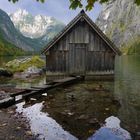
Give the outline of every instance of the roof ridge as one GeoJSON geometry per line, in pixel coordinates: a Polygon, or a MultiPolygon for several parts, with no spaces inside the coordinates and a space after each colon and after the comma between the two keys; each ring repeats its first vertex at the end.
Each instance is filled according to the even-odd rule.
{"type": "MultiPolygon", "coordinates": [[[[93,22],[89,16],[85,13],[84,15],[87,19],[88,17],[88,21],[89,19],[90,21],[100,34],[98,35],[102,35],[104,39],[105,38],[107,41],[108,42],[111,44],[112,44],[113,48],[113,50],[114,48],[116,52],[117,50],[118,54],[121,54],[120,50],[119,50],[115,44],[109,39],[97,25],[93,22]]],[[[111,46],[111,48],[112,48],[112,47],[111,46]]]]}
{"type": "Polygon", "coordinates": [[[68,23],[62,30],[58,33],[57,34],[50,42],[47,43],[49,44],[47,44],[45,49],[43,49],[42,53],[44,53],[46,49],[47,51],[49,49],[48,46],[52,44],[50,43],[53,43],[54,40],[58,38],[61,34],[63,34],[64,31],[68,29],[67,28],[71,26],[73,22],[74,23],[79,17],[80,19],[80,15],[81,17],[83,13],[80,12],[77,16],[68,23]]]}
{"type": "Polygon", "coordinates": [[[80,12],[82,14],[86,13],[85,12],[83,8],[80,12]]]}
{"type": "Polygon", "coordinates": [[[65,26],[63,30],[58,33],[46,46],[46,48],[41,52],[44,53],[50,49],[64,34],[65,36],[65,32],[66,34],[68,30],[69,32],[69,28],[70,30],[72,25],[72,27],[79,21],[80,17],[81,19],[83,16],[86,21],[98,34],[110,47],[113,51],[119,55],[121,54],[120,50],[116,47],[114,43],[105,35],[102,31],[91,19],[85,12],[84,10],[80,10],[82,11],[72,20],[65,26]]]}

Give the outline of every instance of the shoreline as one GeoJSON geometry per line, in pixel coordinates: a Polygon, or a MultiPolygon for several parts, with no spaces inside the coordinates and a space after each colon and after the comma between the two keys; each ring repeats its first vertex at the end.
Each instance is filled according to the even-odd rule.
{"type": "Polygon", "coordinates": [[[1,109],[0,112],[0,139],[17,140],[27,140],[25,139],[32,140],[36,140],[38,139],[34,136],[33,135],[30,129],[28,121],[21,115],[23,114],[16,113],[16,106],[11,106],[13,107],[10,107],[6,109],[1,109]]]}

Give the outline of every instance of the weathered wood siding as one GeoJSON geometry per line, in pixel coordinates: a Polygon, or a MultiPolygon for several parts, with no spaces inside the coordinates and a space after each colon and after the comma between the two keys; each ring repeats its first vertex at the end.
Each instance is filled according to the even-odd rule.
{"type": "Polygon", "coordinates": [[[104,71],[110,71],[114,70],[114,63],[115,55],[114,53],[105,41],[99,36],[97,32],[92,29],[86,21],[81,20],[62,37],[49,51],[49,55],[46,55],[46,67],[48,71],[55,72],[64,72],[72,74],[73,73],[84,74],[89,72],[104,71]]]}
{"type": "Polygon", "coordinates": [[[74,43],[70,43],[72,44],[69,44],[69,73],[73,74],[78,73],[82,74],[83,75],[85,74],[86,70],[86,64],[87,64],[86,59],[87,57],[86,58],[87,53],[86,55],[87,51],[86,52],[87,48],[86,44],[82,43],[76,43],[78,44],[74,43]]]}

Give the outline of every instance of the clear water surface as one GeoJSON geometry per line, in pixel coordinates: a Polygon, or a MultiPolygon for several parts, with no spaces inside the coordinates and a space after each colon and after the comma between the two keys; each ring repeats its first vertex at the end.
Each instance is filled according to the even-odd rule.
{"type": "MultiPolygon", "coordinates": [[[[30,124],[32,132],[40,138],[44,139],[42,138],[53,140],[61,139],[68,140],[75,140],[77,139],[84,140],[90,137],[97,130],[101,128],[104,123],[105,119],[111,116],[117,116],[121,121],[121,127],[128,131],[132,134],[140,131],[140,60],[140,56],[122,56],[116,58],[116,72],[114,81],[86,81],[66,87],[53,90],[49,92],[47,96],[36,97],[37,100],[33,100],[28,103],[23,102],[17,105],[17,112],[21,112],[28,120],[30,124]],[[102,85],[105,90],[101,91],[96,91],[94,90],[100,86],[98,85],[102,85]]],[[[44,84],[48,78],[48,77],[43,76],[36,79],[33,79],[25,82],[25,81],[14,79],[4,79],[3,83],[1,78],[1,84],[5,84],[14,85],[20,87],[29,87],[32,85],[44,84]]]]}

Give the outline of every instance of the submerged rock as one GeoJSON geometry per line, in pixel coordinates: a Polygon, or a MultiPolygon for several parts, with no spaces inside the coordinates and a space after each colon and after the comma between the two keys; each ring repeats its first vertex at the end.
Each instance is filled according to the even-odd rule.
{"type": "Polygon", "coordinates": [[[18,72],[14,74],[14,78],[20,78],[24,79],[25,78],[29,78],[30,76],[30,74],[28,74],[21,72],[22,73],[18,72]]]}
{"type": "Polygon", "coordinates": [[[100,125],[98,120],[95,118],[89,120],[89,124],[96,125],[100,125]]]}
{"type": "Polygon", "coordinates": [[[41,76],[39,75],[43,74],[43,70],[39,68],[36,67],[36,66],[32,66],[28,68],[23,72],[18,72],[14,74],[14,77],[17,78],[24,78],[22,79],[27,78],[28,78],[36,76],[41,76]]]}
{"type": "Polygon", "coordinates": [[[84,114],[82,115],[81,115],[76,119],[81,120],[85,120],[89,118],[89,116],[84,114]]]}

